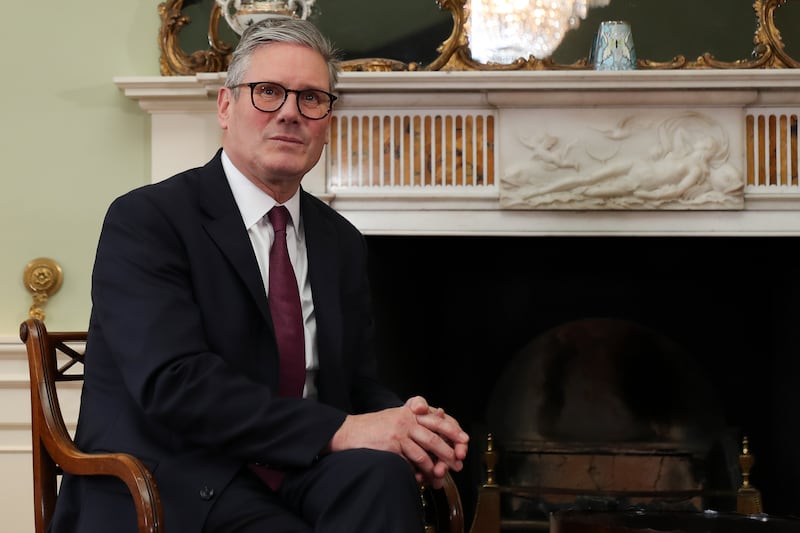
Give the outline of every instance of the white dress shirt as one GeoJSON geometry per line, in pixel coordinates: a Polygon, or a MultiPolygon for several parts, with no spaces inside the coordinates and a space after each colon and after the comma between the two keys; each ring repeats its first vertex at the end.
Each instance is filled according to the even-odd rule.
{"type": "MultiPolygon", "coordinates": [[[[263,280],[265,292],[269,291],[269,253],[274,237],[274,232],[266,214],[276,205],[275,200],[245,177],[233,164],[225,152],[222,152],[222,164],[229,184],[251,241],[263,280]]],[[[304,397],[316,397],[315,377],[318,367],[318,357],[316,345],[316,325],[310,281],[308,273],[308,262],[303,225],[300,215],[300,198],[299,189],[297,194],[283,204],[289,212],[291,220],[287,227],[287,245],[290,258],[298,284],[302,308],[305,342],[306,380],[304,390],[304,397]]]]}

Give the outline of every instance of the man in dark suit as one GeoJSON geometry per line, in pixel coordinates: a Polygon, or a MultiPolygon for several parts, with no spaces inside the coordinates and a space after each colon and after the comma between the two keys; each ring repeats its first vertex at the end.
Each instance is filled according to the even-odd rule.
{"type": "MultiPolygon", "coordinates": [[[[218,120],[223,132],[222,149],[204,166],[130,192],[114,201],[104,221],[92,277],[93,305],[87,344],[86,373],[76,439],[83,450],[128,452],[142,459],[150,468],[160,489],[166,531],[179,533],[260,532],[404,533],[422,531],[418,482],[440,485],[448,469],[461,469],[469,439],[454,419],[417,396],[404,403],[376,380],[364,238],[348,221],[300,187],[301,178],[318,162],[327,139],[337,72],[332,45],[308,22],[286,18],[251,26],[242,36],[217,99],[218,120]],[[269,253],[276,234],[268,214],[275,206],[285,206],[289,215],[286,238],[302,311],[301,355],[305,360],[305,387],[296,395],[279,392],[282,373],[278,345],[282,318],[271,309],[269,253]]],[[[64,477],[53,526],[55,532],[134,532],[134,510],[125,486],[111,478],[64,477]]]]}

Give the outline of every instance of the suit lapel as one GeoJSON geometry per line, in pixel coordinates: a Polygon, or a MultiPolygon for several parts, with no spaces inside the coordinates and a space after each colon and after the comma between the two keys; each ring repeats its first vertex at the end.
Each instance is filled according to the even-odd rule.
{"type": "Polygon", "coordinates": [[[317,332],[317,343],[319,358],[319,374],[321,378],[318,384],[320,399],[326,402],[343,408],[349,404],[344,385],[345,377],[342,373],[342,324],[340,294],[340,286],[338,275],[340,268],[338,255],[337,234],[333,225],[323,213],[312,196],[301,189],[301,206],[308,259],[310,281],[312,286],[317,332]]]}
{"type": "Polygon", "coordinates": [[[318,346],[339,346],[339,336],[335,332],[341,331],[340,316],[336,310],[340,308],[339,295],[339,285],[337,279],[338,266],[337,235],[332,225],[322,214],[308,193],[302,190],[301,203],[301,210],[304,226],[310,278],[319,338],[318,346]]]}
{"type": "Polygon", "coordinates": [[[221,151],[201,170],[202,178],[197,181],[201,184],[200,199],[203,209],[208,215],[208,219],[203,226],[244,284],[266,321],[271,324],[271,320],[263,282],[248,234],[243,224],[241,216],[225,176],[220,157],[221,151]]]}

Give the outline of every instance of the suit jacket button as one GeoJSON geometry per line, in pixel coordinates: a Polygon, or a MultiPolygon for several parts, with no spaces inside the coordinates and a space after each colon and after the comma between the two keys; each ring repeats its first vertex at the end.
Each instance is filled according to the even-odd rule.
{"type": "Polygon", "coordinates": [[[209,488],[208,486],[203,486],[200,490],[199,494],[200,498],[206,501],[211,500],[214,496],[215,493],[213,488],[209,488]]]}

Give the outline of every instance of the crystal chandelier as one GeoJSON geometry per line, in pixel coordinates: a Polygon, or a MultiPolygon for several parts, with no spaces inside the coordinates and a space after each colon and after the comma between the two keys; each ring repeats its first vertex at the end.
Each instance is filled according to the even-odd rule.
{"type": "Polygon", "coordinates": [[[610,0],[470,0],[470,10],[467,31],[469,38],[469,44],[473,59],[486,63],[492,62],[506,64],[511,63],[520,58],[526,58],[531,55],[539,60],[551,56],[569,30],[578,27],[580,20],[585,19],[589,8],[609,5],[610,0]]]}

